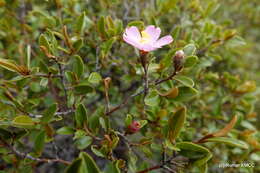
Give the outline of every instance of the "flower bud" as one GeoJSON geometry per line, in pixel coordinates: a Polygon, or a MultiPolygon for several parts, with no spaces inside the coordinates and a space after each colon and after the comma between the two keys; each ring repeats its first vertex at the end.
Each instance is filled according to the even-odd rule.
{"type": "Polygon", "coordinates": [[[176,72],[182,71],[181,70],[183,67],[183,60],[185,55],[183,51],[184,50],[180,50],[176,52],[174,58],[173,56],[173,60],[175,71],[176,72]]]}
{"type": "Polygon", "coordinates": [[[141,124],[137,121],[132,121],[132,122],[127,128],[127,132],[128,134],[132,134],[138,132],[140,130],[141,126],[141,124]]]}

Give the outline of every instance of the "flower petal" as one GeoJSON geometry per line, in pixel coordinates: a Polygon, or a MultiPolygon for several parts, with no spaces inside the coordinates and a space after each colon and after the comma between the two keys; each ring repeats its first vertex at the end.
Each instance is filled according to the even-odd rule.
{"type": "Polygon", "coordinates": [[[134,40],[137,41],[141,40],[141,36],[139,31],[137,27],[133,26],[130,26],[132,27],[126,28],[124,35],[125,35],[130,38],[132,39],[130,40],[134,40]]]}
{"type": "Polygon", "coordinates": [[[155,46],[159,48],[165,45],[170,44],[173,40],[172,36],[168,35],[166,36],[165,36],[161,38],[157,41],[156,40],[155,46]]]}
{"type": "Polygon", "coordinates": [[[151,44],[143,44],[141,48],[141,50],[148,52],[152,51],[158,48],[156,47],[155,47],[151,44]]]}
{"type": "Polygon", "coordinates": [[[144,31],[148,34],[150,35],[148,36],[150,36],[152,41],[154,41],[158,39],[161,33],[161,30],[158,26],[157,28],[153,25],[149,25],[149,27],[148,25],[144,31]]]}
{"type": "Polygon", "coordinates": [[[140,42],[136,41],[133,37],[130,37],[125,34],[123,36],[124,41],[129,44],[141,50],[142,48],[142,44],[141,46],[140,42]]]}

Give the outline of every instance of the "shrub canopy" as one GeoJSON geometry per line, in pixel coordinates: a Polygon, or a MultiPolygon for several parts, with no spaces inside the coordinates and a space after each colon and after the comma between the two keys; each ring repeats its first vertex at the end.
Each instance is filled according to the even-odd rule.
{"type": "Polygon", "coordinates": [[[228,0],[224,1],[208,0],[92,0],[81,1],[73,0],[36,1],[30,0],[0,0],[0,147],[0,172],[25,172],[112,173],[127,172],[131,173],[160,172],[243,172],[250,173],[259,171],[260,151],[259,115],[260,111],[259,96],[259,57],[260,49],[259,38],[260,0],[228,0]],[[122,35],[131,27],[142,31],[150,25],[160,28],[162,36],[169,35],[167,43],[162,46],[155,42],[144,49],[141,44],[149,42],[153,34],[141,32],[142,40],[138,43],[131,44],[135,38],[129,35],[128,45],[122,35]],[[229,163],[244,164],[239,166],[222,166],[229,163]],[[153,46],[157,46],[155,50],[151,51],[153,46]],[[174,38],[172,43],[169,37],[174,38]]]}

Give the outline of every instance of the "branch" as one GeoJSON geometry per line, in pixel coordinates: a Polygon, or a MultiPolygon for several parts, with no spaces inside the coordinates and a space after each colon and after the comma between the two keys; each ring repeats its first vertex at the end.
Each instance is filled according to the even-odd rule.
{"type": "Polygon", "coordinates": [[[146,173],[150,171],[162,168],[167,170],[171,172],[176,172],[176,170],[176,168],[180,167],[183,168],[185,163],[180,163],[176,161],[187,161],[187,158],[178,156],[176,157],[172,156],[174,157],[172,157],[167,160],[162,162],[162,163],[151,167],[137,172],[138,173],[146,173]],[[174,168],[175,168],[175,169],[170,169],[170,168],[166,166],[169,164],[171,164],[175,166],[174,168]]]}
{"type": "MultiPolygon", "coordinates": [[[[145,89],[144,89],[139,92],[135,94],[131,95],[123,100],[124,101],[117,106],[113,108],[108,112],[107,111],[106,115],[109,115],[125,106],[129,101],[130,99],[135,97],[145,92],[145,89]]],[[[176,74],[177,76],[177,72],[175,70],[173,74],[166,78],[155,82],[155,85],[158,85],[162,83],[172,79],[176,74]]]]}
{"type": "Polygon", "coordinates": [[[54,162],[59,162],[67,165],[71,164],[70,162],[65,160],[60,159],[56,158],[58,159],[44,158],[36,158],[26,153],[23,153],[19,151],[13,146],[9,144],[4,140],[1,137],[0,140],[3,144],[6,147],[11,150],[13,154],[14,154],[21,158],[25,158],[39,162],[45,162],[49,163],[54,162]]]}

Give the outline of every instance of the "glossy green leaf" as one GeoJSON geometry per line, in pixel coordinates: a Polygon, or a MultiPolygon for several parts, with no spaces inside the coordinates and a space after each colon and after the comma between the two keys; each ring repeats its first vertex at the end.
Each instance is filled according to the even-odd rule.
{"type": "Polygon", "coordinates": [[[125,123],[126,127],[130,125],[133,120],[133,119],[132,115],[128,114],[127,114],[125,119],[125,123]]]}
{"type": "Polygon", "coordinates": [[[190,44],[186,45],[183,49],[183,50],[186,56],[190,56],[195,54],[196,52],[196,46],[193,44],[190,44]]]}
{"type": "Polygon", "coordinates": [[[100,169],[98,167],[92,157],[85,152],[81,152],[79,156],[80,159],[81,157],[82,161],[82,166],[80,170],[85,173],[101,173],[100,169]]]}
{"type": "Polygon", "coordinates": [[[150,91],[150,93],[146,96],[145,100],[144,100],[146,105],[151,106],[156,106],[159,102],[159,94],[155,91],[150,91]]]}
{"type": "Polygon", "coordinates": [[[83,39],[81,38],[79,39],[75,42],[73,44],[74,50],[75,48],[75,54],[77,52],[83,47],[84,43],[83,39]]]}
{"type": "Polygon", "coordinates": [[[194,83],[192,79],[188,77],[180,75],[178,75],[174,77],[174,79],[181,83],[185,86],[190,87],[192,88],[194,85],[194,83]]]}
{"type": "Polygon", "coordinates": [[[85,12],[82,12],[82,13],[78,18],[76,22],[76,27],[75,25],[76,32],[81,33],[83,32],[86,25],[85,18],[85,12]]]}
{"type": "Polygon", "coordinates": [[[179,93],[178,95],[174,100],[182,102],[180,101],[187,101],[195,97],[198,93],[198,91],[196,89],[184,86],[185,87],[179,87],[179,93]]]}
{"type": "Polygon", "coordinates": [[[92,137],[88,136],[84,136],[80,138],[78,138],[75,142],[75,144],[79,150],[82,150],[88,147],[92,142],[92,137]]]}
{"type": "Polygon", "coordinates": [[[74,160],[71,165],[68,165],[70,166],[66,169],[66,173],[82,173],[80,169],[82,164],[82,159],[80,158],[78,158],[74,160]]]}
{"type": "Polygon", "coordinates": [[[62,127],[57,130],[57,134],[64,135],[70,135],[74,133],[74,129],[71,127],[65,126],[63,127],[62,127]]]}
{"type": "Polygon", "coordinates": [[[39,38],[39,41],[38,42],[40,46],[44,46],[46,49],[47,47],[47,49],[50,53],[50,44],[48,40],[44,34],[41,34],[39,38]]]}
{"type": "Polygon", "coordinates": [[[77,108],[75,114],[75,116],[77,127],[82,127],[83,125],[87,120],[87,111],[84,105],[82,104],[80,104],[77,108]]]}
{"type": "Polygon", "coordinates": [[[196,160],[192,163],[197,166],[201,166],[205,164],[211,159],[212,155],[210,151],[206,148],[200,145],[190,142],[180,142],[176,144],[176,148],[177,147],[181,149],[180,153],[193,160],[196,160]]]}
{"type": "Polygon", "coordinates": [[[205,141],[209,142],[213,142],[222,143],[232,146],[241,148],[245,149],[248,149],[248,144],[240,140],[234,139],[235,138],[221,137],[213,137],[215,138],[210,138],[205,141]]]}
{"type": "Polygon", "coordinates": [[[77,95],[78,94],[85,94],[90,93],[94,90],[93,89],[91,86],[83,84],[79,84],[81,85],[76,85],[74,88],[74,89],[77,95]]]}
{"type": "Polygon", "coordinates": [[[144,23],[141,21],[133,21],[129,23],[128,22],[128,27],[132,26],[141,27],[139,28],[144,28],[144,23]]]}
{"type": "Polygon", "coordinates": [[[12,122],[13,125],[24,126],[33,126],[35,124],[33,120],[28,116],[24,115],[20,115],[20,116],[15,117],[12,122]]]}
{"type": "Polygon", "coordinates": [[[198,61],[198,57],[194,55],[190,56],[189,56],[185,58],[184,67],[191,67],[195,65],[198,61]]]}
{"type": "Polygon", "coordinates": [[[101,82],[102,78],[100,74],[96,72],[93,72],[89,75],[88,80],[89,82],[93,84],[97,84],[101,82]]]}
{"type": "Polygon", "coordinates": [[[82,58],[79,56],[74,56],[73,69],[73,70],[77,75],[79,78],[80,78],[84,71],[84,64],[82,58]]]}
{"type": "Polygon", "coordinates": [[[98,32],[102,35],[100,36],[105,37],[107,35],[105,25],[105,18],[103,16],[98,20],[97,26],[98,32]]]}
{"type": "Polygon", "coordinates": [[[180,132],[184,125],[186,118],[186,108],[184,107],[179,108],[172,116],[171,114],[171,117],[169,119],[168,127],[169,125],[168,133],[168,137],[171,142],[174,143],[175,140],[178,136],[180,132]]]}

